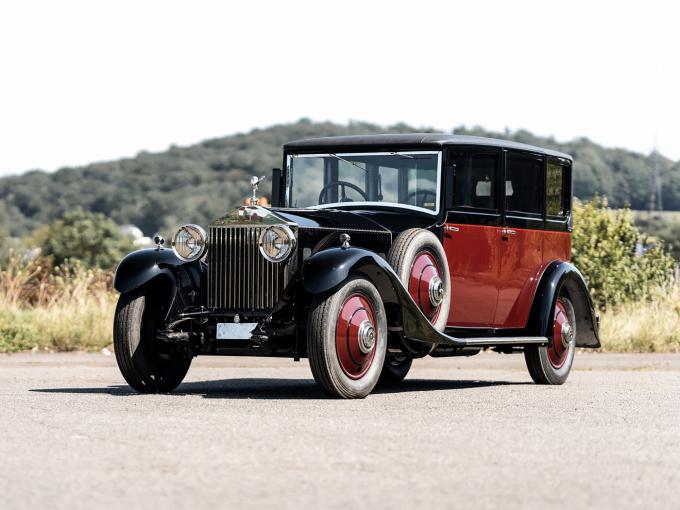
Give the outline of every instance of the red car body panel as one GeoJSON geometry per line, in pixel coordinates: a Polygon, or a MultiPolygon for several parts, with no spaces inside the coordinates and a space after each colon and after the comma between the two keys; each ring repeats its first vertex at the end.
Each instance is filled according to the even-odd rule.
{"type": "Polygon", "coordinates": [[[447,256],[451,280],[451,304],[448,325],[459,327],[489,327],[493,322],[498,292],[498,270],[500,265],[498,227],[466,224],[448,223],[444,228],[443,246],[447,256]],[[447,227],[457,229],[457,231],[446,230],[447,227]]]}
{"type": "Polygon", "coordinates": [[[464,224],[448,223],[445,227],[443,245],[447,256],[451,279],[451,306],[448,323],[449,327],[525,328],[538,284],[546,265],[555,260],[569,261],[570,257],[571,237],[569,232],[561,232],[464,224]],[[455,227],[457,231],[446,230],[446,227],[455,227]]]}
{"type": "Polygon", "coordinates": [[[543,231],[516,228],[498,229],[498,241],[501,261],[499,270],[498,285],[499,291],[497,304],[493,322],[494,327],[507,328],[524,328],[530,310],[533,294],[537,285],[543,263],[542,237],[543,231]]]}

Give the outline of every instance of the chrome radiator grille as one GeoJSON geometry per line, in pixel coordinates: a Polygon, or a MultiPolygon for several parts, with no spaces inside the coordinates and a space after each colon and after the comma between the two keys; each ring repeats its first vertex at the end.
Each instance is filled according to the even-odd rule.
{"type": "Polygon", "coordinates": [[[258,238],[264,227],[233,227],[211,227],[209,234],[207,289],[207,307],[222,309],[263,309],[272,308],[279,299],[285,287],[285,263],[271,263],[261,256],[258,245],[258,238]]]}

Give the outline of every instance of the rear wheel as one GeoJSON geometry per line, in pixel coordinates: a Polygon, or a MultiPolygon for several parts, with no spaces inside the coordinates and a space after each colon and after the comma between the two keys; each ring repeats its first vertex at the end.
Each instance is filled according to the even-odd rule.
{"type": "Polygon", "coordinates": [[[575,352],[575,344],[576,332],[574,307],[569,299],[562,295],[556,301],[553,320],[553,336],[548,346],[527,346],[524,351],[526,364],[532,379],[538,384],[561,385],[566,381],[571,369],[575,352]]]}
{"type": "Polygon", "coordinates": [[[401,382],[407,375],[412,365],[412,357],[405,355],[399,355],[395,356],[390,356],[385,359],[381,375],[380,374],[379,384],[391,384],[401,382]]]}
{"type": "Polygon", "coordinates": [[[324,299],[319,299],[312,304],[307,331],[307,348],[310,365],[314,378],[326,394],[337,398],[364,398],[370,393],[378,381],[386,354],[387,340],[386,317],[381,297],[376,288],[365,278],[357,278],[348,281],[335,292],[324,299]]]}
{"type": "Polygon", "coordinates": [[[121,295],[116,309],[114,323],[114,351],[119,368],[124,378],[131,387],[141,393],[159,393],[172,391],[183,381],[192,361],[190,354],[178,351],[176,347],[165,344],[155,337],[165,312],[161,299],[147,286],[121,295]]]}

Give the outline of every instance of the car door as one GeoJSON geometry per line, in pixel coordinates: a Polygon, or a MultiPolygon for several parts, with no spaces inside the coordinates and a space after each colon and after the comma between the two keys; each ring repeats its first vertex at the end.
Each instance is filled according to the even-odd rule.
{"type": "Polygon", "coordinates": [[[447,160],[446,219],[444,226],[443,244],[447,257],[451,280],[451,303],[448,323],[450,327],[474,328],[491,326],[494,318],[498,291],[497,283],[499,264],[498,230],[501,225],[501,216],[498,201],[499,192],[498,179],[500,170],[501,152],[497,150],[485,150],[477,148],[469,151],[459,150],[450,153],[447,160]]]}
{"type": "Polygon", "coordinates": [[[499,267],[498,290],[498,301],[493,322],[494,327],[503,328],[524,328],[529,314],[534,292],[543,267],[543,255],[542,257],[544,226],[544,156],[537,154],[518,151],[505,151],[503,203],[503,223],[497,234],[501,262],[499,267]]]}

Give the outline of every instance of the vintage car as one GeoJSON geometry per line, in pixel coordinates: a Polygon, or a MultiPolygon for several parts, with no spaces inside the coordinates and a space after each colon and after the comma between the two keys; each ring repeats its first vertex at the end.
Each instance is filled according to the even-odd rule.
{"type": "Polygon", "coordinates": [[[114,340],[116,359],[126,381],[139,392],[168,392],[180,385],[195,355],[264,356],[308,358],[315,381],[330,397],[363,398],[380,382],[396,383],[405,377],[415,357],[469,356],[488,349],[501,353],[523,352],[531,378],[538,384],[563,384],[568,377],[577,347],[599,348],[598,323],[584,278],[570,260],[572,221],[572,159],[568,154],[503,140],[443,134],[402,134],[319,138],[290,142],[283,147],[283,168],[272,170],[271,208],[257,205],[258,176],[252,179],[253,195],[249,205],[238,207],[204,228],[194,224],[181,225],[172,237],[172,249],[163,248],[163,239],[157,238],[157,247],[128,254],[117,267],[114,286],[121,294],[115,317],[114,340]]]}

